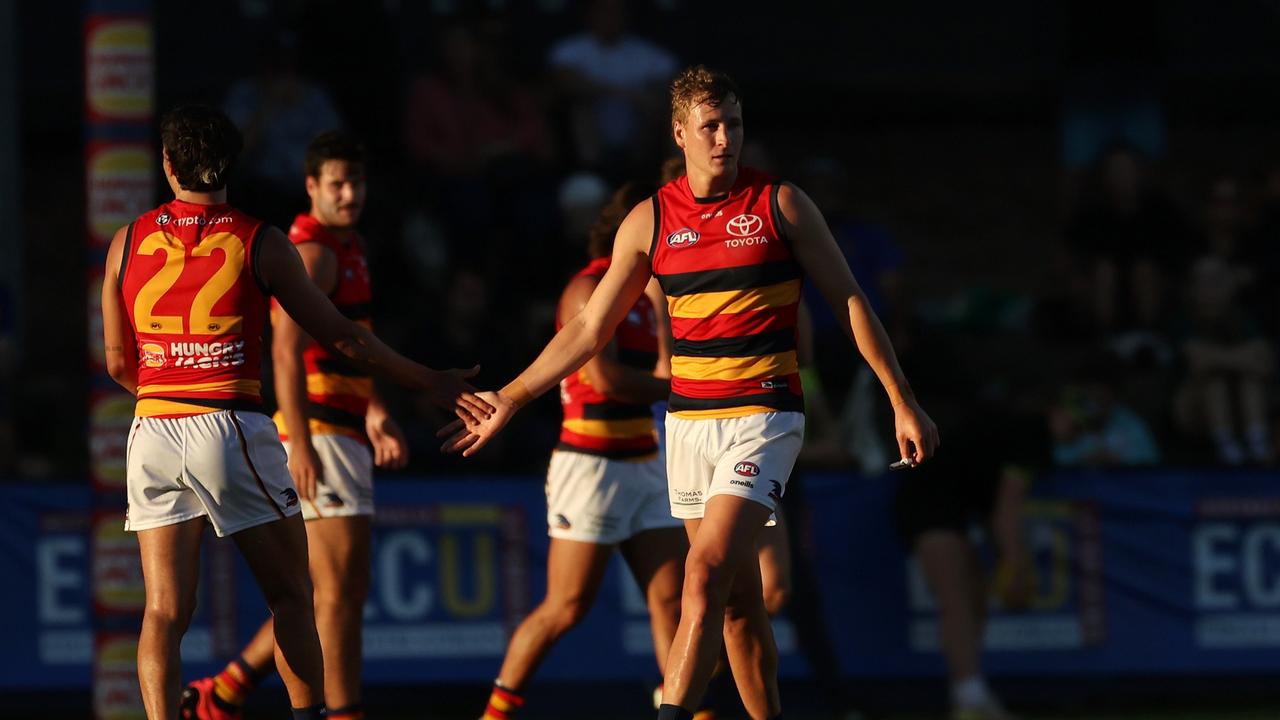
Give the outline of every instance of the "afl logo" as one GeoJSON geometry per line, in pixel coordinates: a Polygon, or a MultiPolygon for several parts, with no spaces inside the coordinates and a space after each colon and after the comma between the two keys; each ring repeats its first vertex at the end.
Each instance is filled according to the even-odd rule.
{"type": "Polygon", "coordinates": [[[699,233],[687,227],[675,231],[668,235],[666,242],[669,247],[676,248],[688,247],[696,244],[700,237],[699,233]]]}
{"type": "Polygon", "coordinates": [[[164,349],[162,345],[154,343],[146,343],[142,345],[142,357],[143,363],[146,367],[157,368],[164,366],[166,358],[164,349]]]}
{"type": "Polygon", "coordinates": [[[166,212],[161,214],[157,216],[155,221],[157,225],[163,226],[168,224],[171,220],[171,216],[166,212]]]}
{"type": "Polygon", "coordinates": [[[763,223],[762,219],[758,216],[753,214],[741,214],[727,221],[726,228],[729,233],[737,237],[745,237],[754,235],[762,229],[763,223]]]}
{"type": "Polygon", "coordinates": [[[760,473],[760,468],[754,463],[746,461],[743,461],[736,464],[734,468],[734,472],[745,477],[757,477],[760,473]]]}

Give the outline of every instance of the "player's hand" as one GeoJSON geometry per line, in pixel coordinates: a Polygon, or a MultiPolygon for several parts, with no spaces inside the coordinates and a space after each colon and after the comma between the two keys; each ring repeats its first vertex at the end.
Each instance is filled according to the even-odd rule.
{"type": "Polygon", "coordinates": [[[442,371],[436,371],[427,389],[427,395],[432,403],[446,410],[466,413],[477,421],[487,418],[494,409],[490,404],[479,398],[474,387],[464,381],[477,375],[481,367],[477,365],[469,369],[454,369],[442,371]]]}
{"type": "Polygon", "coordinates": [[[401,469],[407,464],[409,457],[407,441],[400,427],[381,406],[371,405],[366,415],[366,431],[374,452],[374,462],[377,467],[389,469],[401,469]]]}
{"type": "Polygon", "coordinates": [[[480,392],[478,397],[494,408],[492,413],[483,419],[477,419],[474,415],[458,410],[459,419],[443,428],[437,433],[437,437],[445,438],[440,451],[447,453],[461,452],[465,458],[473,455],[486,445],[507,423],[517,410],[516,403],[497,392],[480,392]]]}
{"type": "Polygon", "coordinates": [[[899,446],[901,459],[910,461],[912,466],[922,463],[934,455],[940,443],[937,427],[934,423],[919,405],[914,398],[909,398],[895,406],[895,434],[899,446]]]}
{"type": "Polygon", "coordinates": [[[316,495],[316,488],[322,472],[322,466],[321,461],[312,443],[308,441],[292,441],[292,451],[289,455],[288,468],[294,482],[299,498],[305,501],[313,501],[316,495]]]}

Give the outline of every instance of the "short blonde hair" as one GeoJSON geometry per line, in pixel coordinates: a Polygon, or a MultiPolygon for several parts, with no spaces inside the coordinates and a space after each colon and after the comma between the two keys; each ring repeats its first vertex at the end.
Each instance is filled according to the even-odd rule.
{"type": "Polygon", "coordinates": [[[736,84],[727,74],[710,69],[703,65],[697,65],[685,69],[676,76],[671,85],[671,103],[672,121],[683,122],[687,119],[689,111],[696,106],[704,103],[712,107],[716,107],[729,100],[741,104],[741,94],[736,84]]]}

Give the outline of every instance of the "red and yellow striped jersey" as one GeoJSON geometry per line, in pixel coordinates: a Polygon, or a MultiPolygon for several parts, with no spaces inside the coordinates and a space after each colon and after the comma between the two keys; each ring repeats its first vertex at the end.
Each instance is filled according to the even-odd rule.
{"type": "MultiPolygon", "coordinates": [[[[584,370],[580,370],[561,381],[561,399],[564,415],[558,449],[574,451],[618,459],[651,456],[658,448],[654,419],[649,405],[624,403],[608,398],[591,385],[584,370]]],[[[657,325],[653,307],[648,298],[642,295],[619,325],[614,335],[617,345],[618,361],[624,365],[652,373],[658,358],[657,325]]],[[[574,277],[602,277],[610,265],[610,257],[595,259],[574,277]]],[[[557,328],[562,324],[558,319],[557,328]]]]}
{"type": "Polygon", "coordinates": [[[267,320],[268,294],[255,273],[257,241],[265,225],[226,204],[202,205],[174,199],[140,217],[127,228],[119,275],[120,291],[137,340],[138,366],[137,417],[179,417],[229,409],[261,410],[261,339],[267,320]]]}
{"type": "MultiPolygon", "coordinates": [[[[302,352],[306,378],[307,400],[306,412],[312,434],[340,434],[366,441],[365,416],[373,390],[373,381],[370,375],[333,355],[313,339],[302,352]]],[[[362,239],[354,232],[341,235],[333,233],[308,214],[298,214],[287,235],[295,245],[316,242],[334,253],[337,261],[337,283],[329,297],[344,316],[367,327],[371,327],[371,283],[362,239]]],[[[283,414],[277,413],[275,419],[282,440],[288,440],[283,414]]],[[[284,311],[273,303],[272,314],[284,311]]]]}
{"type": "Polygon", "coordinates": [[[694,197],[685,176],[670,182],[654,195],[655,231],[649,255],[652,269],[667,296],[674,339],[669,410],[678,416],[724,418],[771,411],[803,411],[803,398],[796,356],[796,326],[803,275],[785,237],[777,205],[778,181],[763,173],[743,166],[730,192],[710,198],[694,197]]]}

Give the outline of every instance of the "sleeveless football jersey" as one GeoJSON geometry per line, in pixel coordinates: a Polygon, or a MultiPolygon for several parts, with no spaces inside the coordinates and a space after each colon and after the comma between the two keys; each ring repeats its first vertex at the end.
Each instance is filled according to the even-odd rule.
{"type": "Polygon", "coordinates": [[[265,225],[226,204],[202,205],[175,199],[139,217],[127,230],[118,279],[124,305],[136,335],[138,362],[138,387],[135,414],[141,417],[178,417],[229,409],[262,410],[260,392],[262,337],[268,314],[268,293],[258,279],[256,268],[257,241],[265,225]]]}
{"type": "MultiPolygon", "coordinates": [[[[313,339],[303,351],[307,396],[306,412],[312,434],[340,434],[366,441],[365,416],[373,390],[373,381],[370,375],[335,356],[313,339]]],[[[298,214],[287,235],[295,245],[316,242],[334,252],[337,262],[337,283],[329,297],[344,316],[366,327],[370,327],[371,283],[362,240],[356,233],[340,236],[330,232],[309,214],[298,214]]],[[[282,440],[287,440],[287,430],[282,414],[277,413],[275,419],[282,440]]],[[[284,312],[277,304],[273,303],[272,313],[284,312]]]]}
{"type": "MultiPolygon", "coordinates": [[[[629,404],[610,399],[591,386],[584,370],[580,370],[561,381],[561,399],[564,417],[558,448],[612,458],[633,458],[651,455],[658,449],[655,425],[650,408],[647,404],[629,404]]],[[[653,307],[648,298],[642,295],[619,325],[614,335],[617,344],[618,362],[652,374],[658,357],[657,325],[653,307]]],[[[610,265],[610,257],[595,259],[574,277],[602,277],[610,265]]]]}
{"type": "Polygon", "coordinates": [[[777,206],[778,181],[763,173],[743,166],[730,192],[703,199],[693,196],[685,176],[662,187],[654,197],[655,233],[650,252],[651,267],[668,298],[674,340],[669,411],[681,417],[727,418],[768,411],[803,411],[803,398],[796,357],[796,333],[802,274],[787,242],[777,206]]]}

